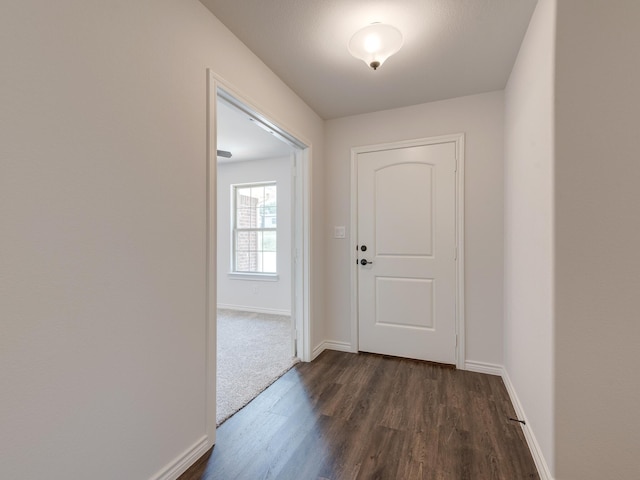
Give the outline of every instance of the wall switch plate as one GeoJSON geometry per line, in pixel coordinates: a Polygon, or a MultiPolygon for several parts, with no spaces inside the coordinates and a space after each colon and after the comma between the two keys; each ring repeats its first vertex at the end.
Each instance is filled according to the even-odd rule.
{"type": "Polygon", "coordinates": [[[343,226],[335,226],[334,229],[334,238],[344,239],[346,235],[345,227],[343,226]]]}

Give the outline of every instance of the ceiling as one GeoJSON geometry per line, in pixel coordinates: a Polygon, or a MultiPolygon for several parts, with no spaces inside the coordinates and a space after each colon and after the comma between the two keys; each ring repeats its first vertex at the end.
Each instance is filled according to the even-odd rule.
{"type": "Polygon", "coordinates": [[[504,89],[537,0],[232,0],[199,0],[314,110],[324,119],[334,118],[504,89]],[[347,46],[350,37],[359,29],[373,22],[389,23],[400,29],[404,37],[404,46],[375,72],[350,55],[347,46]]]}
{"type": "Polygon", "coordinates": [[[217,149],[231,152],[232,158],[218,157],[218,163],[226,163],[288,156],[293,150],[293,148],[264,129],[248,115],[231,106],[219,99],[217,103],[217,149]]]}

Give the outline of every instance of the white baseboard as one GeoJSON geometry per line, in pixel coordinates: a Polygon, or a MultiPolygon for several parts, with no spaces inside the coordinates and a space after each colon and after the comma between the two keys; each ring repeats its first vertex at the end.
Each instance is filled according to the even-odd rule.
{"type": "Polygon", "coordinates": [[[326,349],[345,352],[352,352],[352,348],[350,343],[346,342],[330,341],[324,341],[314,348],[312,352],[312,360],[314,359],[326,349]]]}
{"type": "Polygon", "coordinates": [[[223,309],[256,313],[291,316],[291,310],[277,309],[244,306],[240,305],[224,304],[217,303],[217,309],[223,309]]]}
{"type": "Polygon", "coordinates": [[[544,457],[540,446],[530,426],[523,408],[513,385],[506,370],[502,367],[502,377],[514,408],[518,419],[523,420],[526,424],[521,426],[523,431],[541,480],[554,480],[544,457]]]}
{"type": "Polygon", "coordinates": [[[181,475],[203,455],[204,455],[211,446],[209,443],[208,436],[205,435],[190,448],[177,458],[165,467],[158,473],[151,478],[151,480],[176,480],[181,475]]]}
{"type": "Polygon", "coordinates": [[[500,365],[482,362],[470,361],[465,361],[465,370],[473,372],[494,375],[499,376],[503,376],[504,368],[500,365]]]}

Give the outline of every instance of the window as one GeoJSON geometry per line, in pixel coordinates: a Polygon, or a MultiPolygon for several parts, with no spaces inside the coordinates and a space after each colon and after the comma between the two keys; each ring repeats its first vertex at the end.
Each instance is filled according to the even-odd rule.
{"type": "Polygon", "coordinates": [[[276,244],[277,238],[277,187],[275,182],[237,185],[232,185],[234,202],[233,215],[233,272],[242,273],[256,273],[277,274],[276,244]]]}

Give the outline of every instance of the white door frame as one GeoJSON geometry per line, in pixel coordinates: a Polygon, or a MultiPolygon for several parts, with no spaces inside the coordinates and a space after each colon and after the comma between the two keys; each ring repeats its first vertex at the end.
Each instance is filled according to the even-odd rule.
{"type": "Polygon", "coordinates": [[[456,336],[456,367],[464,370],[465,360],[464,280],[464,133],[410,140],[357,147],[351,148],[351,221],[352,243],[350,247],[351,279],[351,336],[352,340],[351,351],[355,353],[359,351],[358,312],[358,269],[356,262],[358,255],[357,248],[358,244],[358,171],[357,164],[358,154],[412,147],[432,145],[442,143],[454,142],[456,146],[456,202],[455,206],[456,222],[456,246],[457,250],[456,261],[456,306],[455,310],[456,336]]]}
{"type": "Polygon", "coordinates": [[[207,167],[206,190],[207,194],[206,283],[207,293],[206,316],[206,406],[207,415],[206,424],[209,446],[215,445],[216,421],[216,365],[217,343],[216,329],[217,325],[216,313],[217,301],[216,283],[217,271],[217,143],[216,106],[218,96],[253,117],[257,123],[271,131],[277,137],[296,148],[293,173],[293,208],[294,224],[292,258],[292,313],[297,321],[295,326],[297,355],[301,360],[307,362],[311,360],[310,291],[310,196],[311,144],[299,135],[291,134],[294,130],[279,124],[253,102],[245,97],[232,86],[210,69],[207,69],[207,167]]]}

